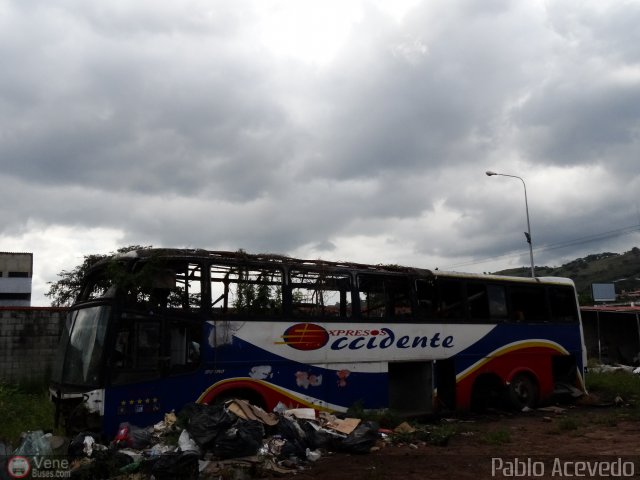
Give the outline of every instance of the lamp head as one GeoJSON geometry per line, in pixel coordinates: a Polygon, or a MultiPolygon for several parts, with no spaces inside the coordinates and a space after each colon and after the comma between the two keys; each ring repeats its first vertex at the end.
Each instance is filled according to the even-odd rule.
{"type": "Polygon", "coordinates": [[[492,176],[497,175],[497,173],[492,171],[487,171],[485,172],[487,176],[492,176]]]}

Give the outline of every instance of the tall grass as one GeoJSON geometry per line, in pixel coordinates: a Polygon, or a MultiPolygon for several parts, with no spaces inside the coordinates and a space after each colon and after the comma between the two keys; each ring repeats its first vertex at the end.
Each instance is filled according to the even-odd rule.
{"type": "Polygon", "coordinates": [[[633,374],[625,371],[607,372],[599,372],[589,371],[586,375],[586,386],[589,392],[597,395],[604,401],[612,401],[617,397],[621,397],[625,402],[640,408],[640,375],[633,374]]]}
{"type": "Polygon", "coordinates": [[[28,388],[11,385],[4,383],[0,383],[0,442],[12,445],[14,448],[18,446],[22,432],[37,430],[52,431],[54,420],[54,408],[44,388],[36,389],[32,386],[28,388]]]}
{"type": "Polygon", "coordinates": [[[485,443],[492,445],[502,445],[506,443],[510,443],[512,440],[510,431],[505,428],[499,428],[501,429],[487,431],[484,435],[483,439],[485,443]]]}

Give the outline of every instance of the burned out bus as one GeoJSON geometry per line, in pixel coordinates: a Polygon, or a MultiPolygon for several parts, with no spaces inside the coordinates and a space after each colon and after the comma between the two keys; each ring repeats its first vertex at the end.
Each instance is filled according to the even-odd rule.
{"type": "Polygon", "coordinates": [[[276,255],[181,249],[144,249],[114,256],[96,263],[83,279],[81,291],[69,312],[54,368],[50,390],[58,415],[75,428],[98,428],[111,435],[122,421],[145,427],[189,402],[214,403],[235,397],[246,399],[270,411],[279,404],[288,407],[304,406],[341,413],[356,404],[366,409],[392,409],[400,413],[416,414],[481,407],[493,401],[507,402],[518,410],[548,401],[558,390],[584,391],[585,352],[580,315],[573,281],[561,278],[523,278],[435,271],[417,268],[297,259],[276,255]]]}

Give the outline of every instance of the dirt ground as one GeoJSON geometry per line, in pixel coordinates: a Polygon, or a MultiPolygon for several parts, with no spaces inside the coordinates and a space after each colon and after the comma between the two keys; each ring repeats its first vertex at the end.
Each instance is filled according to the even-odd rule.
{"type": "Polygon", "coordinates": [[[321,458],[310,468],[295,475],[296,480],[324,478],[335,480],[384,479],[431,480],[450,479],[519,478],[572,478],[584,473],[584,478],[619,478],[633,472],[633,478],[640,478],[640,417],[621,407],[572,406],[559,409],[537,410],[525,413],[492,412],[487,414],[440,421],[438,425],[424,425],[428,428],[442,428],[443,423],[449,423],[452,433],[446,446],[436,446],[423,441],[394,445],[390,440],[380,441],[372,453],[360,455],[329,454],[321,458]]]}

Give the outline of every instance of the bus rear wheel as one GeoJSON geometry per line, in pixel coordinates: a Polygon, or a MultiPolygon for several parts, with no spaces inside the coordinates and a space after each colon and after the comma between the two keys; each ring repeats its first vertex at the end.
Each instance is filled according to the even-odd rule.
{"type": "Polygon", "coordinates": [[[534,408],[537,402],[538,390],[536,383],[532,378],[524,374],[517,374],[512,379],[507,390],[507,399],[511,407],[517,410],[522,410],[525,408],[534,408]]]}

